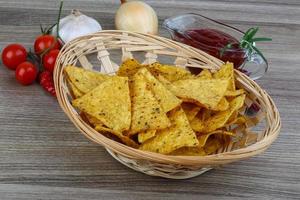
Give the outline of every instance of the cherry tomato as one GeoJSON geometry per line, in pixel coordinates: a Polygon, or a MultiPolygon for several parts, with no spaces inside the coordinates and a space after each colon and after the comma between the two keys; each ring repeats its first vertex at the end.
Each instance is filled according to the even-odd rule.
{"type": "Polygon", "coordinates": [[[54,87],[53,77],[52,73],[48,71],[44,71],[40,73],[39,78],[39,82],[42,87],[53,96],[56,96],[55,85],[54,87]]]}
{"type": "Polygon", "coordinates": [[[43,65],[45,69],[53,73],[55,65],[56,60],[59,53],[59,50],[57,49],[53,50],[52,50],[48,53],[43,56],[43,65]]]}
{"type": "Polygon", "coordinates": [[[2,54],[2,61],[5,66],[10,69],[15,70],[19,64],[25,61],[26,61],[27,55],[26,49],[21,45],[19,44],[10,44],[3,49],[2,54]]]}
{"type": "Polygon", "coordinates": [[[39,55],[45,51],[45,50],[60,49],[60,44],[59,42],[54,36],[50,35],[42,35],[38,37],[37,37],[34,44],[34,49],[36,54],[39,55]]]}
{"type": "Polygon", "coordinates": [[[27,61],[18,65],[18,66],[15,73],[16,80],[21,84],[24,85],[28,85],[32,84],[35,80],[37,76],[38,72],[37,68],[31,63],[27,61]]]}

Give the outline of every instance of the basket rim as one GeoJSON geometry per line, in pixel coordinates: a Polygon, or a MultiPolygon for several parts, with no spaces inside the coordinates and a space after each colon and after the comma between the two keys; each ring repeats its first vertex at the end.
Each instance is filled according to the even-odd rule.
{"type": "MultiPolygon", "coordinates": [[[[229,163],[238,160],[247,158],[261,153],[267,149],[275,140],[279,134],[281,126],[281,122],[279,112],[273,100],[259,85],[244,74],[236,70],[237,80],[239,82],[243,81],[247,84],[259,89],[258,93],[262,96],[268,105],[273,110],[267,110],[266,114],[275,116],[276,120],[277,121],[268,123],[275,123],[275,127],[271,134],[267,134],[264,138],[257,142],[246,147],[216,154],[204,156],[182,156],[166,155],[133,148],[112,140],[99,133],[82,120],[72,115],[72,111],[66,106],[67,98],[66,94],[63,93],[62,86],[64,76],[62,72],[64,67],[60,65],[57,61],[54,73],[54,78],[55,88],[57,92],[57,98],[60,105],[63,110],[76,127],[86,136],[91,140],[111,150],[112,151],[124,156],[139,160],[145,160],[162,163],[181,165],[200,165],[204,164],[217,165],[229,163]],[[85,132],[86,129],[95,136],[93,138],[85,132]]],[[[65,45],[60,52],[57,60],[62,59],[63,54],[74,44],[79,41],[84,40],[103,35],[112,35],[116,34],[120,36],[125,33],[144,39],[150,39],[156,41],[162,41],[166,44],[195,54],[204,55],[216,62],[215,63],[219,67],[223,62],[200,50],[190,46],[159,36],[126,31],[114,30],[104,30],[99,32],[80,37],[73,40],[65,45]]]]}

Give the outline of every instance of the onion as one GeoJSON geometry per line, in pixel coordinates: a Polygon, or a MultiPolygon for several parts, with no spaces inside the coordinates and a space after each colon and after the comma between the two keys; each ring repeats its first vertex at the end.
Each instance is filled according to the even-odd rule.
{"type": "Polygon", "coordinates": [[[157,16],[155,12],[152,7],[145,3],[140,1],[133,1],[127,2],[123,0],[121,5],[116,14],[115,19],[115,23],[116,29],[120,30],[124,30],[143,33],[150,34],[157,34],[158,32],[158,21],[157,16]]]}

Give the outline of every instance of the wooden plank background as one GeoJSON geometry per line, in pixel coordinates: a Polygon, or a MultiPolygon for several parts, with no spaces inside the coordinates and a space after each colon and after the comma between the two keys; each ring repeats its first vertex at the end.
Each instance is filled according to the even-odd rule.
{"type": "MultiPolygon", "coordinates": [[[[260,34],[274,38],[272,43],[261,46],[270,63],[270,70],[262,80],[258,81],[269,93],[274,99],[281,113],[283,127],[280,135],[276,142],[263,154],[250,159],[225,166],[219,169],[213,170],[193,179],[179,181],[147,176],[130,170],[117,162],[107,154],[103,148],[91,142],[79,133],[60,109],[55,99],[45,94],[39,85],[24,87],[16,83],[13,72],[8,70],[1,65],[0,70],[0,200],[33,199],[54,199],[58,200],[99,199],[218,199],[300,199],[300,70],[300,0],[219,0],[203,1],[191,0],[184,1],[176,0],[164,1],[152,0],[147,1],[157,10],[160,25],[166,17],[188,12],[196,12],[225,22],[245,30],[250,27],[257,26],[261,27],[260,34]]],[[[0,43],[1,49],[9,43],[15,42],[22,43],[27,47],[31,47],[35,36],[39,35],[39,24],[49,24],[55,22],[59,2],[52,0],[0,0],[0,43]]],[[[72,8],[76,8],[100,21],[104,29],[114,29],[114,13],[118,7],[119,1],[101,0],[65,0],[64,15],[68,14],[72,8]]],[[[161,35],[167,36],[166,30],[160,30],[161,35]]]]}

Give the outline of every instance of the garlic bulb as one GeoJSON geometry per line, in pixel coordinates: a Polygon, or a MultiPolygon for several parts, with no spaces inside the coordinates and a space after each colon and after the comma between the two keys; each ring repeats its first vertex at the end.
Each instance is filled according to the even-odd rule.
{"type": "MultiPolygon", "coordinates": [[[[61,19],[59,25],[59,35],[62,40],[66,43],[78,37],[92,33],[102,30],[102,28],[100,24],[94,19],[83,14],[80,11],[76,10],[72,10],[71,14],[61,19]]],[[[55,26],[52,31],[52,35],[56,35],[56,27],[58,26],[55,26]]]]}
{"type": "Polygon", "coordinates": [[[124,30],[137,32],[151,34],[157,34],[158,32],[158,21],[157,16],[155,12],[152,7],[145,3],[140,1],[134,1],[126,2],[122,1],[122,3],[116,14],[115,19],[115,23],[116,29],[120,30],[124,30]]]}

